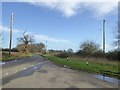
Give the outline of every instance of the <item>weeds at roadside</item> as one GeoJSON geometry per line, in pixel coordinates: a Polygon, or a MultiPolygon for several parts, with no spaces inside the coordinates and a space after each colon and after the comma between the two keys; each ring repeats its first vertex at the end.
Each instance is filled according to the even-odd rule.
{"type": "Polygon", "coordinates": [[[112,62],[108,61],[103,62],[105,61],[88,60],[87,60],[79,58],[73,57],[69,57],[69,58],[68,62],[66,58],[61,58],[51,55],[42,55],[47,58],[51,61],[58,65],[63,66],[65,65],[68,69],[69,68],[80,71],[84,71],[92,73],[97,73],[105,75],[114,77],[119,78],[120,78],[120,75],[118,71],[118,63],[116,62],[115,61],[113,65],[112,62]],[[86,62],[87,61],[90,63],[86,64],[86,62]]]}

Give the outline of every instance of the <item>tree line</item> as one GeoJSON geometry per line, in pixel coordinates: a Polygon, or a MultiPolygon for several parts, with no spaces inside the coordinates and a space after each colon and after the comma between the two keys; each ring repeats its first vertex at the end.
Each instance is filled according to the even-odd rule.
{"type": "MultiPolygon", "coordinates": [[[[79,45],[79,50],[76,52],[72,51],[74,50],[70,48],[67,50],[54,50],[52,49],[47,51],[50,53],[54,53],[54,55],[55,55],[62,58],[66,58],[70,56],[75,55],[83,57],[93,57],[98,58],[96,57],[101,58],[105,58],[109,60],[120,60],[119,55],[120,57],[120,51],[117,49],[110,51],[109,51],[105,53],[103,51],[100,47],[100,45],[93,41],[87,40],[83,42],[79,45]]],[[[37,43],[35,43],[34,37],[28,34],[27,35],[25,31],[22,36],[18,38],[17,37],[18,44],[15,49],[14,47],[11,51],[21,52],[25,54],[30,53],[44,53],[45,55],[46,51],[46,47],[45,44],[41,42],[37,43]]],[[[9,49],[5,48],[6,49],[2,49],[2,51],[9,51],[9,49]]]]}
{"type": "Polygon", "coordinates": [[[82,57],[86,57],[90,58],[88,57],[101,58],[105,58],[105,59],[117,61],[120,60],[120,51],[117,49],[110,51],[109,51],[105,53],[103,51],[100,47],[100,45],[93,41],[85,40],[87,41],[82,42],[79,47],[79,50],[77,52],[73,52],[73,50],[71,48],[65,51],[65,50],[58,54],[55,55],[61,58],[66,58],[70,56],[74,55],[82,57]]]}

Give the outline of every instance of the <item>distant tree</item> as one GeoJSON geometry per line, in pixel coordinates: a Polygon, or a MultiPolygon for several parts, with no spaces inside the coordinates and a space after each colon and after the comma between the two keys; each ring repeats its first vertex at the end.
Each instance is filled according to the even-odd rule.
{"type": "Polygon", "coordinates": [[[80,49],[78,53],[80,53],[86,55],[91,55],[100,50],[100,45],[99,45],[92,41],[88,41],[88,40],[84,42],[80,45],[80,49]]]}
{"type": "Polygon", "coordinates": [[[45,51],[45,44],[41,42],[39,43],[37,43],[35,44],[37,48],[39,51],[40,54],[42,52],[45,51]]]}
{"type": "MultiPolygon", "coordinates": [[[[16,49],[15,47],[10,50],[13,52],[18,52],[17,47],[16,49]]],[[[10,48],[3,48],[0,50],[4,51],[7,51],[8,53],[9,49],[10,48]]]]}
{"type": "Polygon", "coordinates": [[[23,53],[27,53],[28,51],[28,44],[32,44],[34,41],[34,40],[33,36],[26,34],[26,30],[23,34],[24,35],[18,38],[17,39],[19,44],[22,45],[23,48],[20,48],[24,50],[21,50],[25,52],[23,53]]]}
{"type": "Polygon", "coordinates": [[[64,50],[62,51],[65,53],[68,51],[64,50]]]}
{"type": "Polygon", "coordinates": [[[25,45],[24,44],[21,44],[17,45],[17,50],[24,53],[26,52],[27,54],[29,52],[33,53],[38,51],[38,50],[34,44],[28,44],[26,49],[25,50],[25,45]],[[27,48],[27,52],[26,51],[27,48]]]}
{"type": "Polygon", "coordinates": [[[68,50],[67,48],[67,52],[69,56],[73,54],[73,49],[69,48],[68,50]]]}
{"type": "Polygon", "coordinates": [[[51,49],[47,51],[49,51],[49,53],[55,53],[55,50],[51,49]]]}
{"type": "Polygon", "coordinates": [[[67,50],[68,53],[73,53],[73,49],[70,48],[68,49],[67,50]]]}
{"type": "Polygon", "coordinates": [[[55,53],[53,54],[58,53],[62,53],[64,51],[60,50],[55,50],[51,49],[47,51],[49,51],[49,53],[55,53]]]}

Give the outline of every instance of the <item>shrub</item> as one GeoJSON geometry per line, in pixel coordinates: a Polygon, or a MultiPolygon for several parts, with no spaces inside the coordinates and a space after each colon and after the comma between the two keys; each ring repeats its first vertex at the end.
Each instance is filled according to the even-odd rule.
{"type": "Polygon", "coordinates": [[[114,50],[115,51],[110,51],[107,53],[106,54],[106,58],[110,60],[120,60],[120,51],[114,50]]]}
{"type": "Polygon", "coordinates": [[[68,56],[69,55],[65,52],[63,52],[61,53],[54,55],[61,58],[67,58],[68,56]]]}
{"type": "Polygon", "coordinates": [[[91,56],[95,57],[99,57],[100,58],[105,57],[105,55],[102,50],[100,50],[96,52],[91,56]]]}

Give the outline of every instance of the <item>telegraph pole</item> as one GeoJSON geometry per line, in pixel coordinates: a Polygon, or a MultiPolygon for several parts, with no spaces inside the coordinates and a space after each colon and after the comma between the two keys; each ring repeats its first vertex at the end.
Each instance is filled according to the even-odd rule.
{"type": "Polygon", "coordinates": [[[11,16],[10,29],[10,38],[9,51],[9,58],[11,56],[11,52],[12,40],[12,34],[13,24],[14,14],[12,12],[11,16]]]}
{"type": "Polygon", "coordinates": [[[105,53],[105,18],[103,21],[103,53],[105,53]]]}

